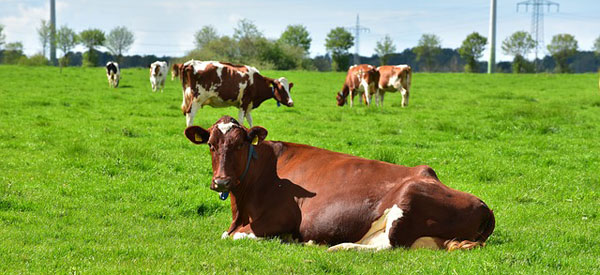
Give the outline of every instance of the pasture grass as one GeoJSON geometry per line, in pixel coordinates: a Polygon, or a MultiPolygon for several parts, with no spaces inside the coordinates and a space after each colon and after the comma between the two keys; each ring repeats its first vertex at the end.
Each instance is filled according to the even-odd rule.
{"type": "MultiPolygon", "coordinates": [[[[282,243],[276,239],[256,242],[219,239],[230,223],[229,201],[221,201],[208,187],[211,176],[210,158],[206,147],[192,145],[184,136],[185,120],[181,112],[181,82],[167,81],[165,93],[151,93],[147,69],[124,69],[119,89],[109,89],[103,68],[58,68],[0,66],[0,169],[0,271],[5,274],[32,273],[168,273],[285,274],[289,273],[380,274],[493,274],[550,273],[591,274],[600,271],[600,101],[596,74],[563,75],[461,74],[415,74],[408,108],[400,108],[400,94],[387,94],[384,107],[335,107],[335,96],[345,77],[345,73],[294,72],[262,72],[271,77],[285,76],[295,84],[292,92],[295,108],[278,107],[269,100],[253,112],[254,123],[269,130],[268,139],[295,142],[409,166],[424,164],[432,166],[444,184],[477,195],[496,212],[496,229],[482,250],[452,252],[396,249],[391,251],[326,253],[326,247],[282,243]]],[[[207,107],[199,111],[194,124],[208,127],[225,113],[237,118],[237,109],[207,107]]]]}

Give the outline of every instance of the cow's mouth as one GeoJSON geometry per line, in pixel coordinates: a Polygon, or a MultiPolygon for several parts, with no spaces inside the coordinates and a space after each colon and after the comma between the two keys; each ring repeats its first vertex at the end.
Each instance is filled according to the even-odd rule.
{"type": "Polygon", "coordinates": [[[210,189],[216,192],[229,192],[230,190],[229,186],[219,186],[212,184],[214,185],[211,185],[210,189]]]}
{"type": "Polygon", "coordinates": [[[210,189],[217,192],[226,192],[230,191],[231,186],[232,182],[230,179],[214,179],[211,185],[210,184],[210,189]]]}

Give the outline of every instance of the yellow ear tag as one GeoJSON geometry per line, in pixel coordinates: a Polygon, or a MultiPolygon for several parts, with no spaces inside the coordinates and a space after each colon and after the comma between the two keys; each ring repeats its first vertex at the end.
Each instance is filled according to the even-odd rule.
{"type": "Polygon", "coordinates": [[[203,138],[197,133],[195,133],[195,141],[200,142],[204,141],[203,140],[203,138]]]}
{"type": "Polygon", "coordinates": [[[255,136],[252,142],[253,143],[251,144],[256,146],[257,145],[259,140],[258,137],[259,136],[255,136]]]}

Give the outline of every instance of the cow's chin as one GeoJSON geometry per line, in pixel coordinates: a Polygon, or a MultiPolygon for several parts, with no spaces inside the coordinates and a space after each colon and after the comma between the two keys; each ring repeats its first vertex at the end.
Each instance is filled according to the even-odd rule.
{"type": "Polygon", "coordinates": [[[293,107],[293,102],[280,102],[281,104],[287,107],[293,107]]]}

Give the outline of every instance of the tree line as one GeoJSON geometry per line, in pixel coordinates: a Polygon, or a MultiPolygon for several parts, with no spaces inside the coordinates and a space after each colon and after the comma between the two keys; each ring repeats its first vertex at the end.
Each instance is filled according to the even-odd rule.
{"type": "MultiPolygon", "coordinates": [[[[293,70],[345,71],[353,61],[349,49],[354,46],[354,37],[347,29],[340,27],[331,29],[326,38],[325,47],[328,51],[325,55],[310,57],[312,38],[304,25],[288,25],[277,39],[266,38],[254,23],[247,19],[240,19],[234,29],[233,36],[220,35],[214,26],[208,25],[202,27],[192,35],[195,47],[180,58],[161,57],[174,63],[191,59],[204,60],[217,60],[234,63],[249,64],[266,69],[293,70]]],[[[475,31],[466,37],[458,49],[441,48],[441,38],[434,34],[423,34],[415,47],[398,52],[390,36],[386,35],[376,43],[375,54],[370,57],[360,57],[360,62],[373,65],[398,64],[410,64],[415,71],[438,72],[483,72],[487,66],[487,62],[480,61],[488,39],[475,31]]],[[[563,73],[596,71],[600,64],[600,36],[596,39],[592,51],[579,51],[576,38],[569,34],[557,34],[546,47],[550,55],[537,60],[527,60],[527,56],[538,46],[529,33],[522,31],[517,31],[502,41],[501,49],[504,54],[514,57],[511,62],[500,62],[495,64],[497,71],[520,73],[545,72],[556,72],[563,73]]],[[[61,26],[56,33],[56,46],[63,53],[59,61],[60,66],[99,66],[110,60],[115,60],[125,67],[147,66],[158,58],[154,55],[140,56],[124,56],[135,40],[134,34],[124,26],[116,27],[106,34],[101,30],[93,28],[77,33],[66,26],[61,26]],[[71,51],[79,44],[88,49],[83,53],[71,51]],[[102,46],[109,51],[103,52],[98,49],[102,46]]],[[[0,61],[6,64],[47,65],[46,52],[50,45],[50,23],[42,19],[38,32],[39,39],[42,46],[42,53],[28,57],[23,54],[23,46],[21,42],[5,43],[5,35],[0,24],[0,61]]]]}

